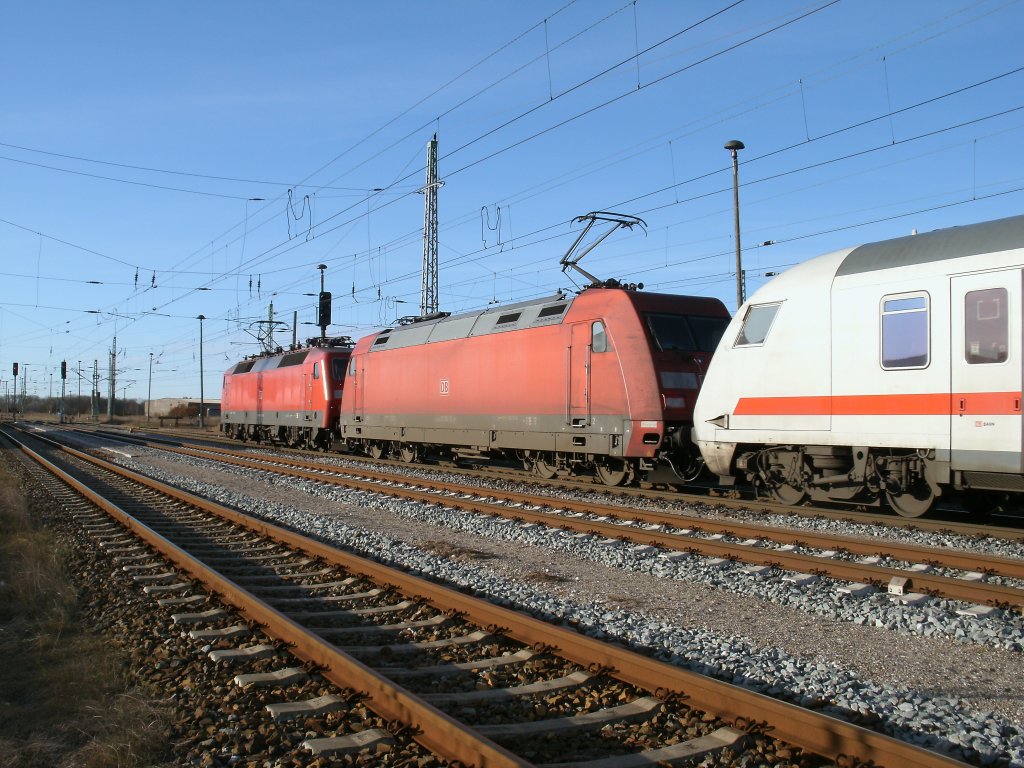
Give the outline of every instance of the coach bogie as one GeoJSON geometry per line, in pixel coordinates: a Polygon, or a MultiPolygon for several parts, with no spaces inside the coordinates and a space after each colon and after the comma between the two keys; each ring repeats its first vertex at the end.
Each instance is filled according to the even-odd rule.
{"type": "Polygon", "coordinates": [[[933,478],[938,474],[934,451],[904,451],[864,447],[806,446],[787,445],[763,447],[747,446],[736,459],[736,467],[756,489],[778,503],[795,505],[807,500],[823,502],[844,502],[877,507],[883,499],[902,516],[917,517],[927,513],[942,490],[933,478]]]}

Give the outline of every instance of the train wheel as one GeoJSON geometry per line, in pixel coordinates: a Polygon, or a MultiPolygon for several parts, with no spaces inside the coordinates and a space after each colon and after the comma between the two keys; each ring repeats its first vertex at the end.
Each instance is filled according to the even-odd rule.
{"type": "Polygon", "coordinates": [[[385,443],[375,442],[369,444],[367,447],[367,452],[370,457],[378,460],[384,457],[387,452],[385,443]]]}
{"type": "Polygon", "coordinates": [[[533,463],[533,472],[543,479],[549,480],[554,478],[557,474],[556,466],[552,463],[548,463],[548,458],[538,456],[533,463]]]}
{"type": "Polygon", "coordinates": [[[801,452],[780,448],[762,451],[758,454],[757,463],[758,471],[754,482],[760,485],[775,502],[791,506],[801,503],[807,495],[803,485],[804,466],[801,452]]]}
{"type": "Polygon", "coordinates": [[[772,499],[781,504],[792,506],[798,504],[804,500],[806,493],[804,490],[784,483],[776,483],[772,484],[766,483],[765,487],[772,499]]]}
{"type": "Polygon", "coordinates": [[[631,465],[626,460],[608,458],[596,464],[595,469],[597,476],[603,484],[610,486],[618,486],[631,480],[633,474],[631,465]]]}
{"type": "Polygon", "coordinates": [[[417,461],[417,457],[418,451],[415,445],[406,443],[401,445],[399,451],[399,456],[400,460],[406,463],[413,463],[417,461]]]}
{"type": "Polygon", "coordinates": [[[935,494],[927,482],[917,483],[914,488],[901,493],[886,492],[886,498],[890,506],[902,517],[911,518],[921,517],[929,511],[935,502],[935,494]]]}

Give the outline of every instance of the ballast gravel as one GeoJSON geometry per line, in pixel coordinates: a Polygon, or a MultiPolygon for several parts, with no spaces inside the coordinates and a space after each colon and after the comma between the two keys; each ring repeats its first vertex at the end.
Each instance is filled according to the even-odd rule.
{"type": "Polygon", "coordinates": [[[1024,766],[1024,726],[1022,628],[1018,617],[1006,614],[996,620],[957,615],[963,604],[933,599],[920,606],[898,605],[885,596],[855,597],[839,593],[827,579],[799,587],[775,577],[753,575],[732,564],[709,565],[707,561],[516,522],[337,488],[312,481],[286,480],[261,472],[222,466],[145,449],[132,449],[133,458],[121,462],[169,483],[376,559],[487,596],[493,601],[568,625],[596,638],[616,638],[658,658],[783,699],[814,707],[982,765],[1024,766]]]}
{"type": "MultiPolygon", "coordinates": [[[[936,547],[944,547],[1020,559],[1024,558],[1024,541],[1012,540],[995,536],[969,536],[953,532],[879,525],[852,520],[840,520],[824,517],[811,517],[721,506],[712,502],[697,504],[661,498],[608,494],[600,484],[590,491],[586,486],[553,488],[537,485],[535,489],[557,499],[595,503],[610,506],[621,506],[624,510],[649,509],[681,514],[689,525],[701,519],[749,523],[767,526],[830,533],[936,547]]],[[[508,480],[459,474],[458,483],[498,491],[526,491],[530,476],[524,473],[522,480],[508,480]]],[[[323,464],[325,468],[343,472],[347,469],[373,469],[393,473],[397,468],[393,465],[357,463],[343,457],[328,456],[303,456],[304,460],[323,464]]],[[[452,474],[430,465],[402,466],[401,472],[412,480],[418,479],[440,481],[450,480],[452,474]]],[[[249,451],[255,456],[273,457],[279,454],[269,448],[249,451]]]]}

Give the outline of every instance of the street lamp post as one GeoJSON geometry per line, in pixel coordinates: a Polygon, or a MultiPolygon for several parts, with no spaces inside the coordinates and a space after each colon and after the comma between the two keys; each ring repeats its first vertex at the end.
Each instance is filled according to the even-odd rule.
{"type": "Polygon", "coordinates": [[[203,322],[206,318],[202,313],[196,317],[200,322],[200,401],[199,424],[200,431],[205,428],[204,415],[205,404],[204,403],[204,385],[203,378],[204,374],[203,367],[203,322]]]}
{"type": "Polygon", "coordinates": [[[149,354],[149,378],[146,407],[146,418],[147,424],[149,423],[151,414],[151,392],[152,376],[153,354],[151,351],[149,354]]]}
{"type": "Polygon", "coordinates": [[[723,147],[730,152],[733,166],[734,206],[734,228],[736,264],[737,311],[745,300],[744,281],[741,256],[740,223],[738,185],[738,151],[744,149],[745,145],[740,140],[729,140],[723,147]]]}

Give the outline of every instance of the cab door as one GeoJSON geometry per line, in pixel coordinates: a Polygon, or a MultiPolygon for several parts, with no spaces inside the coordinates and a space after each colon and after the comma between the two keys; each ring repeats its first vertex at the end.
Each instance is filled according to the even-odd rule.
{"type": "Polygon", "coordinates": [[[950,440],[952,468],[958,470],[1020,473],[1023,468],[1021,395],[1022,391],[1022,269],[1011,269],[951,277],[951,419],[950,440]]]}
{"type": "Polygon", "coordinates": [[[311,372],[304,375],[305,393],[305,410],[307,413],[307,419],[314,409],[314,388],[320,377],[320,361],[314,361],[311,372]]]}
{"type": "Polygon", "coordinates": [[[263,425],[263,403],[264,391],[263,372],[256,372],[256,408],[255,423],[259,425],[263,425]]]}
{"type": "Polygon", "coordinates": [[[365,368],[364,355],[354,356],[349,358],[348,371],[345,386],[352,387],[352,398],[353,416],[357,421],[361,421],[364,414],[365,368]]]}
{"type": "Polygon", "coordinates": [[[567,423],[573,428],[583,428],[590,425],[591,343],[591,324],[588,322],[571,325],[571,341],[567,358],[567,409],[567,423]]]}

